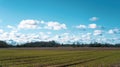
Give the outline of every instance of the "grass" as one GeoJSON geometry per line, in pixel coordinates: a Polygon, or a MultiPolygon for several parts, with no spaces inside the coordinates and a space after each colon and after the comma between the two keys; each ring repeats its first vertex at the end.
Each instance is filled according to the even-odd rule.
{"type": "Polygon", "coordinates": [[[0,67],[105,67],[118,66],[120,63],[120,50],[101,50],[103,49],[99,50],[92,50],[94,49],[88,50],[73,50],[77,48],[75,48],[71,50],[55,49],[55,51],[53,47],[53,50],[35,49],[0,49],[0,67]]]}

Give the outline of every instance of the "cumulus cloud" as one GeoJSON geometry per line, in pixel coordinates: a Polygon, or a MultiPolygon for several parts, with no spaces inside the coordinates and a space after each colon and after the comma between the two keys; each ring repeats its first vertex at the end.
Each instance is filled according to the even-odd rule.
{"type": "Polygon", "coordinates": [[[81,25],[77,26],[76,27],[76,28],[81,29],[86,29],[88,27],[84,25],[79,24],[81,25]]]}
{"type": "Polygon", "coordinates": [[[22,30],[22,29],[34,29],[34,32],[37,28],[37,32],[39,27],[40,29],[40,26],[43,30],[47,29],[56,30],[67,29],[66,25],[64,24],[62,24],[58,22],[47,22],[35,20],[22,20],[17,26],[17,27],[9,25],[7,25],[7,28],[12,30],[6,32],[1,29],[0,30],[0,35],[1,33],[0,37],[1,39],[0,40],[3,40],[9,43],[13,43],[13,40],[15,44],[15,42],[20,43],[32,42],[39,41],[50,41],[53,36],[49,37],[51,36],[48,36],[52,34],[52,32],[48,31],[49,32],[45,31],[47,32],[40,32],[40,31],[36,33],[32,32],[34,33],[31,33],[27,32],[29,33],[24,33],[22,30]],[[20,34],[21,31],[23,32],[21,33],[20,34]]]}
{"type": "MultiPolygon", "coordinates": [[[[18,28],[19,29],[44,29],[42,28],[47,29],[56,30],[67,29],[66,25],[65,24],[61,24],[58,22],[47,22],[35,20],[23,20],[19,23],[18,28]]],[[[9,24],[8,28],[12,28],[9,24]]]]}
{"type": "Polygon", "coordinates": [[[120,29],[114,28],[116,29],[111,29],[107,32],[110,34],[120,34],[120,29]]]}
{"type": "Polygon", "coordinates": [[[97,25],[93,23],[94,24],[89,24],[89,26],[88,27],[93,29],[97,28],[97,25]]]}
{"type": "Polygon", "coordinates": [[[1,28],[0,31],[0,33],[3,33],[4,32],[1,28]]]}
{"type": "Polygon", "coordinates": [[[88,40],[92,39],[91,38],[91,33],[87,33],[82,35],[82,39],[83,41],[88,40]]]}
{"type": "Polygon", "coordinates": [[[9,40],[9,33],[7,32],[3,32],[5,33],[1,33],[0,38],[0,40],[9,40]]]}
{"type": "Polygon", "coordinates": [[[110,34],[114,34],[114,31],[113,30],[109,30],[108,33],[110,34]]]}
{"type": "Polygon", "coordinates": [[[100,18],[96,17],[92,17],[88,20],[92,21],[96,21],[100,18]]]}
{"type": "Polygon", "coordinates": [[[94,35],[102,35],[102,32],[104,31],[100,30],[94,30],[93,36],[94,35]]]}
{"type": "Polygon", "coordinates": [[[23,34],[25,33],[20,33],[16,31],[9,31],[11,32],[6,32],[0,33],[1,34],[0,37],[1,39],[0,40],[6,41],[6,42],[10,43],[14,44],[12,43],[19,44],[29,42],[42,41],[49,41],[49,34],[42,32],[36,33],[38,34],[33,33],[23,34]]]}
{"type": "MultiPolygon", "coordinates": [[[[102,35],[107,35],[103,33],[106,32],[106,30],[104,30],[102,26],[97,25],[94,23],[88,25],[84,25],[80,24],[80,25],[74,27],[74,28],[83,29],[84,31],[84,29],[88,30],[84,32],[79,32],[78,30],[77,33],[75,29],[74,33],[73,30],[69,29],[67,29],[67,28],[65,24],[63,23],[56,22],[52,21],[52,22],[47,21],[49,22],[34,20],[22,20],[17,26],[19,27],[8,25],[7,24],[7,29],[8,29],[10,30],[6,32],[6,29],[4,30],[5,29],[1,27],[0,32],[0,40],[2,40],[6,41],[10,43],[11,42],[16,43],[16,42],[21,44],[22,43],[30,42],[41,41],[49,41],[54,40],[60,43],[76,43],[74,42],[84,43],[99,42],[104,43],[109,41],[107,40],[112,40],[109,42],[116,39],[111,39],[107,37],[101,36],[102,35]],[[61,29],[66,29],[68,30],[67,31],[71,31],[73,32],[66,33],[62,31],[63,32],[59,31],[52,32],[52,30],[63,30],[61,29]],[[35,29],[29,32],[26,32],[30,30],[23,30],[24,29],[35,29]],[[93,29],[89,31],[89,28],[93,29]],[[41,30],[38,29],[41,28],[41,30]],[[35,33],[33,32],[34,30],[35,32],[35,33]],[[25,33],[23,32],[25,31],[25,33]],[[51,30],[48,30],[49,29],[51,30]],[[102,38],[103,37],[105,38],[102,38]]],[[[117,36],[120,32],[120,29],[116,28],[112,29],[109,29],[111,30],[107,31],[109,34],[117,34],[117,36]]],[[[119,36],[116,40],[117,42],[119,41],[120,43],[120,38],[119,36]]],[[[115,36],[111,35],[110,37],[114,37],[115,36]]]]}
{"type": "Polygon", "coordinates": [[[87,33],[79,35],[74,34],[72,35],[69,33],[62,33],[64,34],[55,35],[53,38],[52,36],[50,40],[54,40],[60,43],[68,43],[66,44],[70,43],[69,44],[80,42],[78,43],[90,43],[91,41],[91,33],[87,33]]]}
{"type": "Polygon", "coordinates": [[[71,44],[71,43],[79,41],[79,37],[74,35],[72,35],[69,33],[64,33],[60,34],[58,36],[58,34],[50,38],[50,40],[54,40],[60,43],[66,43],[69,44],[67,43],[71,44]]]}
{"type": "Polygon", "coordinates": [[[97,26],[97,24],[93,23],[91,24],[88,25],[88,26],[80,24],[81,25],[75,26],[75,27],[79,29],[88,29],[86,28],[96,29],[94,28],[104,29],[104,27],[102,26],[97,26]]]}
{"type": "Polygon", "coordinates": [[[7,28],[12,29],[16,29],[14,26],[8,25],[7,24],[7,28]]]}
{"type": "Polygon", "coordinates": [[[67,28],[65,24],[61,24],[58,22],[49,22],[45,24],[47,25],[43,28],[47,29],[56,30],[67,29],[67,28]]]}
{"type": "Polygon", "coordinates": [[[22,20],[18,26],[19,29],[36,29],[38,27],[39,21],[35,20],[22,20]]]}

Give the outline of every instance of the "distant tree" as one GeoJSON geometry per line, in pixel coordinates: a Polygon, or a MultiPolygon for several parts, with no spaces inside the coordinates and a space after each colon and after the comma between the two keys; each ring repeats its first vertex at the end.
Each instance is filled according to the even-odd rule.
{"type": "Polygon", "coordinates": [[[50,41],[46,42],[42,41],[40,42],[36,42],[26,43],[21,45],[17,45],[17,47],[56,47],[60,46],[60,44],[54,41],[50,41]]]}
{"type": "Polygon", "coordinates": [[[13,47],[120,47],[120,44],[116,44],[112,45],[114,44],[104,43],[105,44],[96,42],[88,44],[83,43],[75,42],[72,44],[65,44],[61,43],[63,44],[58,43],[55,41],[44,41],[32,42],[23,44],[15,45],[11,45],[7,43],[4,41],[0,41],[0,48],[13,47]]]}
{"type": "Polygon", "coordinates": [[[120,47],[120,44],[116,44],[113,46],[117,47],[120,47]]]}
{"type": "Polygon", "coordinates": [[[9,45],[5,42],[4,41],[0,41],[0,48],[9,47],[11,46],[9,45]]]}

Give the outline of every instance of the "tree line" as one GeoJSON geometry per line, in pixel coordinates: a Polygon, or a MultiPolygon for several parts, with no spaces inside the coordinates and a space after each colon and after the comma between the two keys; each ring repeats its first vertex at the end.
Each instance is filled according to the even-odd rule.
{"type": "Polygon", "coordinates": [[[13,45],[9,44],[4,41],[0,41],[0,48],[4,48],[15,47],[120,47],[120,44],[113,44],[115,45],[106,43],[104,44],[95,42],[95,43],[86,44],[82,44],[78,42],[77,43],[69,44],[61,44],[54,41],[50,41],[46,42],[44,41],[36,42],[32,42],[18,45],[13,45]]]}

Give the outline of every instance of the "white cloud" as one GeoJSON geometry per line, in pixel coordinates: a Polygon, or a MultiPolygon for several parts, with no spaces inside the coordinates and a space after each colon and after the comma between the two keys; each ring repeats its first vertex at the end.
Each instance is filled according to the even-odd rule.
{"type": "Polygon", "coordinates": [[[108,33],[110,34],[114,34],[114,31],[113,30],[109,30],[108,33]]]}
{"type": "Polygon", "coordinates": [[[80,38],[78,37],[76,38],[75,36],[71,35],[69,34],[71,33],[61,33],[63,34],[55,35],[55,36],[50,38],[50,40],[54,40],[60,43],[65,43],[63,44],[68,43],[69,43],[69,44],[74,42],[78,40],[77,38],[80,38]]]}
{"type": "MultiPolygon", "coordinates": [[[[54,22],[50,21],[52,22],[47,22],[35,20],[22,20],[18,26],[18,29],[47,29],[56,30],[67,29],[66,25],[63,23],[62,24],[58,22],[54,22]]],[[[11,28],[10,24],[8,27],[11,28]]]]}
{"type": "Polygon", "coordinates": [[[10,25],[7,25],[7,28],[14,29],[15,29],[15,27],[10,25]]]}
{"type": "Polygon", "coordinates": [[[41,40],[46,41],[48,40],[49,36],[49,35],[43,32],[39,32],[39,36],[41,40]]]}
{"type": "Polygon", "coordinates": [[[86,40],[90,40],[91,38],[91,33],[87,33],[85,35],[84,33],[81,37],[83,38],[81,39],[85,41],[86,40]]]}
{"type": "Polygon", "coordinates": [[[11,29],[10,32],[11,33],[12,32],[13,33],[17,33],[18,32],[18,28],[15,27],[10,25],[7,25],[7,28],[11,29]]]}
{"type": "Polygon", "coordinates": [[[112,29],[107,32],[110,34],[120,34],[120,29],[114,28],[116,29],[112,29]]]}
{"type": "Polygon", "coordinates": [[[16,31],[10,31],[12,32],[7,32],[1,33],[0,37],[1,39],[0,40],[7,41],[9,43],[12,43],[13,42],[13,41],[18,43],[19,44],[29,42],[42,41],[49,41],[49,35],[47,33],[41,32],[36,34],[34,33],[30,33],[26,34],[20,33],[16,31]],[[11,42],[11,41],[12,41],[12,42],[11,42]]]}
{"type": "Polygon", "coordinates": [[[6,32],[4,31],[0,36],[1,39],[0,40],[4,40],[10,43],[11,41],[16,42],[19,44],[28,42],[43,41],[48,41],[55,40],[56,42],[63,43],[72,43],[76,42],[77,44],[77,42],[82,43],[90,43],[94,41],[95,42],[99,42],[104,43],[102,42],[106,43],[107,41],[106,42],[107,38],[109,41],[109,37],[108,39],[107,37],[103,39],[103,38],[98,37],[97,35],[102,35],[103,33],[103,31],[101,30],[94,30],[93,35],[92,35],[90,31],[90,33],[85,32],[87,33],[83,33],[79,35],[68,33],[55,34],[51,36],[51,33],[54,33],[52,32],[45,32],[31,33],[26,34],[22,33],[17,32],[19,31],[15,31],[11,30],[10,32],[6,32]],[[97,36],[92,36],[94,35],[95,35],[97,36]]]}
{"type": "Polygon", "coordinates": [[[100,18],[96,17],[92,17],[88,20],[92,21],[96,21],[100,18]]]}
{"type": "MultiPolygon", "coordinates": [[[[75,26],[75,27],[79,29],[84,29],[82,30],[86,29],[88,31],[83,32],[69,29],[68,30],[65,24],[64,23],[54,22],[49,22],[49,21],[47,22],[35,20],[23,20],[19,23],[18,27],[9,25],[7,25],[7,29],[10,31],[8,31],[5,29],[1,27],[0,32],[0,38],[1,38],[0,40],[9,41],[9,42],[12,41],[19,43],[33,42],[38,41],[49,41],[54,40],[60,43],[72,43],[76,42],[83,43],[100,42],[102,43],[109,42],[106,40],[111,40],[110,42],[113,40],[113,38],[112,37],[116,38],[115,37],[117,36],[110,35],[110,37],[105,37],[100,35],[104,35],[102,34],[107,35],[103,33],[106,32],[106,30],[102,29],[102,26],[99,26],[94,23],[93,24],[85,25],[79,24],[81,25],[75,26]],[[67,29],[68,33],[66,33],[62,31],[55,31],[53,32],[52,30],[60,30],[63,29],[67,29]],[[30,31],[31,32],[27,32],[26,30],[23,30],[24,29],[35,29],[31,31],[35,31],[35,33],[30,31]],[[41,28],[41,30],[38,30],[38,28],[41,28]],[[89,28],[93,29],[89,31],[89,28]],[[73,32],[68,32],[70,31],[71,31],[73,32]],[[95,29],[97,28],[98,30],[95,29]],[[50,30],[48,30],[49,28],[50,30]],[[23,32],[25,31],[25,33],[23,32]],[[112,38],[112,39],[109,39],[111,38],[112,38]]],[[[120,29],[116,28],[115,29],[111,29],[108,31],[107,32],[110,34],[116,34],[120,33],[120,29]]],[[[117,42],[119,41],[120,43],[120,37],[117,37],[116,41],[115,39],[114,40],[117,42]]]]}
{"type": "Polygon", "coordinates": [[[43,28],[47,29],[58,30],[64,29],[68,29],[67,28],[65,24],[61,24],[58,22],[49,22],[45,24],[47,25],[43,28]]]}
{"type": "Polygon", "coordinates": [[[94,24],[89,24],[89,26],[88,27],[93,29],[98,27],[97,26],[97,25],[93,23],[94,24]]]}
{"type": "Polygon", "coordinates": [[[76,28],[80,29],[84,29],[88,28],[84,25],[78,25],[80,26],[76,26],[76,28]]]}
{"type": "Polygon", "coordinates": [[[42,20],[43,21],[41,21],[38,23],[44,24],[46,22],[42,20]]]}
{"type": "Polygon", "coordinates": [[[3,33],[4,32],[1,28],[0,31],[0,33],[3,33]]]}
{"type": "Polygon", "coordinates": [[[52,32],[47,32],[47,34],[52,34],[52,32]]]}
{"type": "MultiPolygon", "coordinates": [[[[35,20],[22,20],[18,26],[19,29],[34,29],[38,28],[39,21],[35,20]]],[[[43,23],[43,22],[42,21],[42,23],[43,23]]]]}
{"type": "Polygon", "coordinates": [[[95,30],[93,34],[94,35],[102,35],[102,32],[104,31],[100,30],[95,30]]]}
{"type": "Polygon", "coordinates": [[[91,41],[91,33],[87,33],[79,35],[74,34],[72,35],[69,33],[62,33],[64,34],[55,35],[55,36],[50,38],[50,40],[54,40],[60,43],[68,43],[66,44],[70,43],[69,44],[80,42],[78,43],[90,43],[91,41]]]}
{"type": "Polygon", "coordinates": [[[22,30],[22,29],[35,29],[42,28],[44,31],[45,28],[48,29],[56,30],[67,29],[66,25],[64,24],[63,24],[56,22],[47,22],[35,20],[23,20],[17,25],[18,27],[13,26],[9,25],[7,25],[7,28],[12,30],[8,31],[10,32],[4,32],[1,28],[0,31],[0,35],[1,33],[0,37],[1,39],[0,40],[3,40],[9,42],[7,43],[11,43],[11,41],[13,41],[19,43],[33,42],[38,41],[47,41],[51,40],[52,37],[53,39],[53,36],[50,37],[50,36],[52,32],[47,31],[45,32],[40,32],[40,30],[37,34],[33,32],[34,33],[24,33],[22,30]],[[21,33],[20,34],[21,31],[23,32],[21,33]]]}

